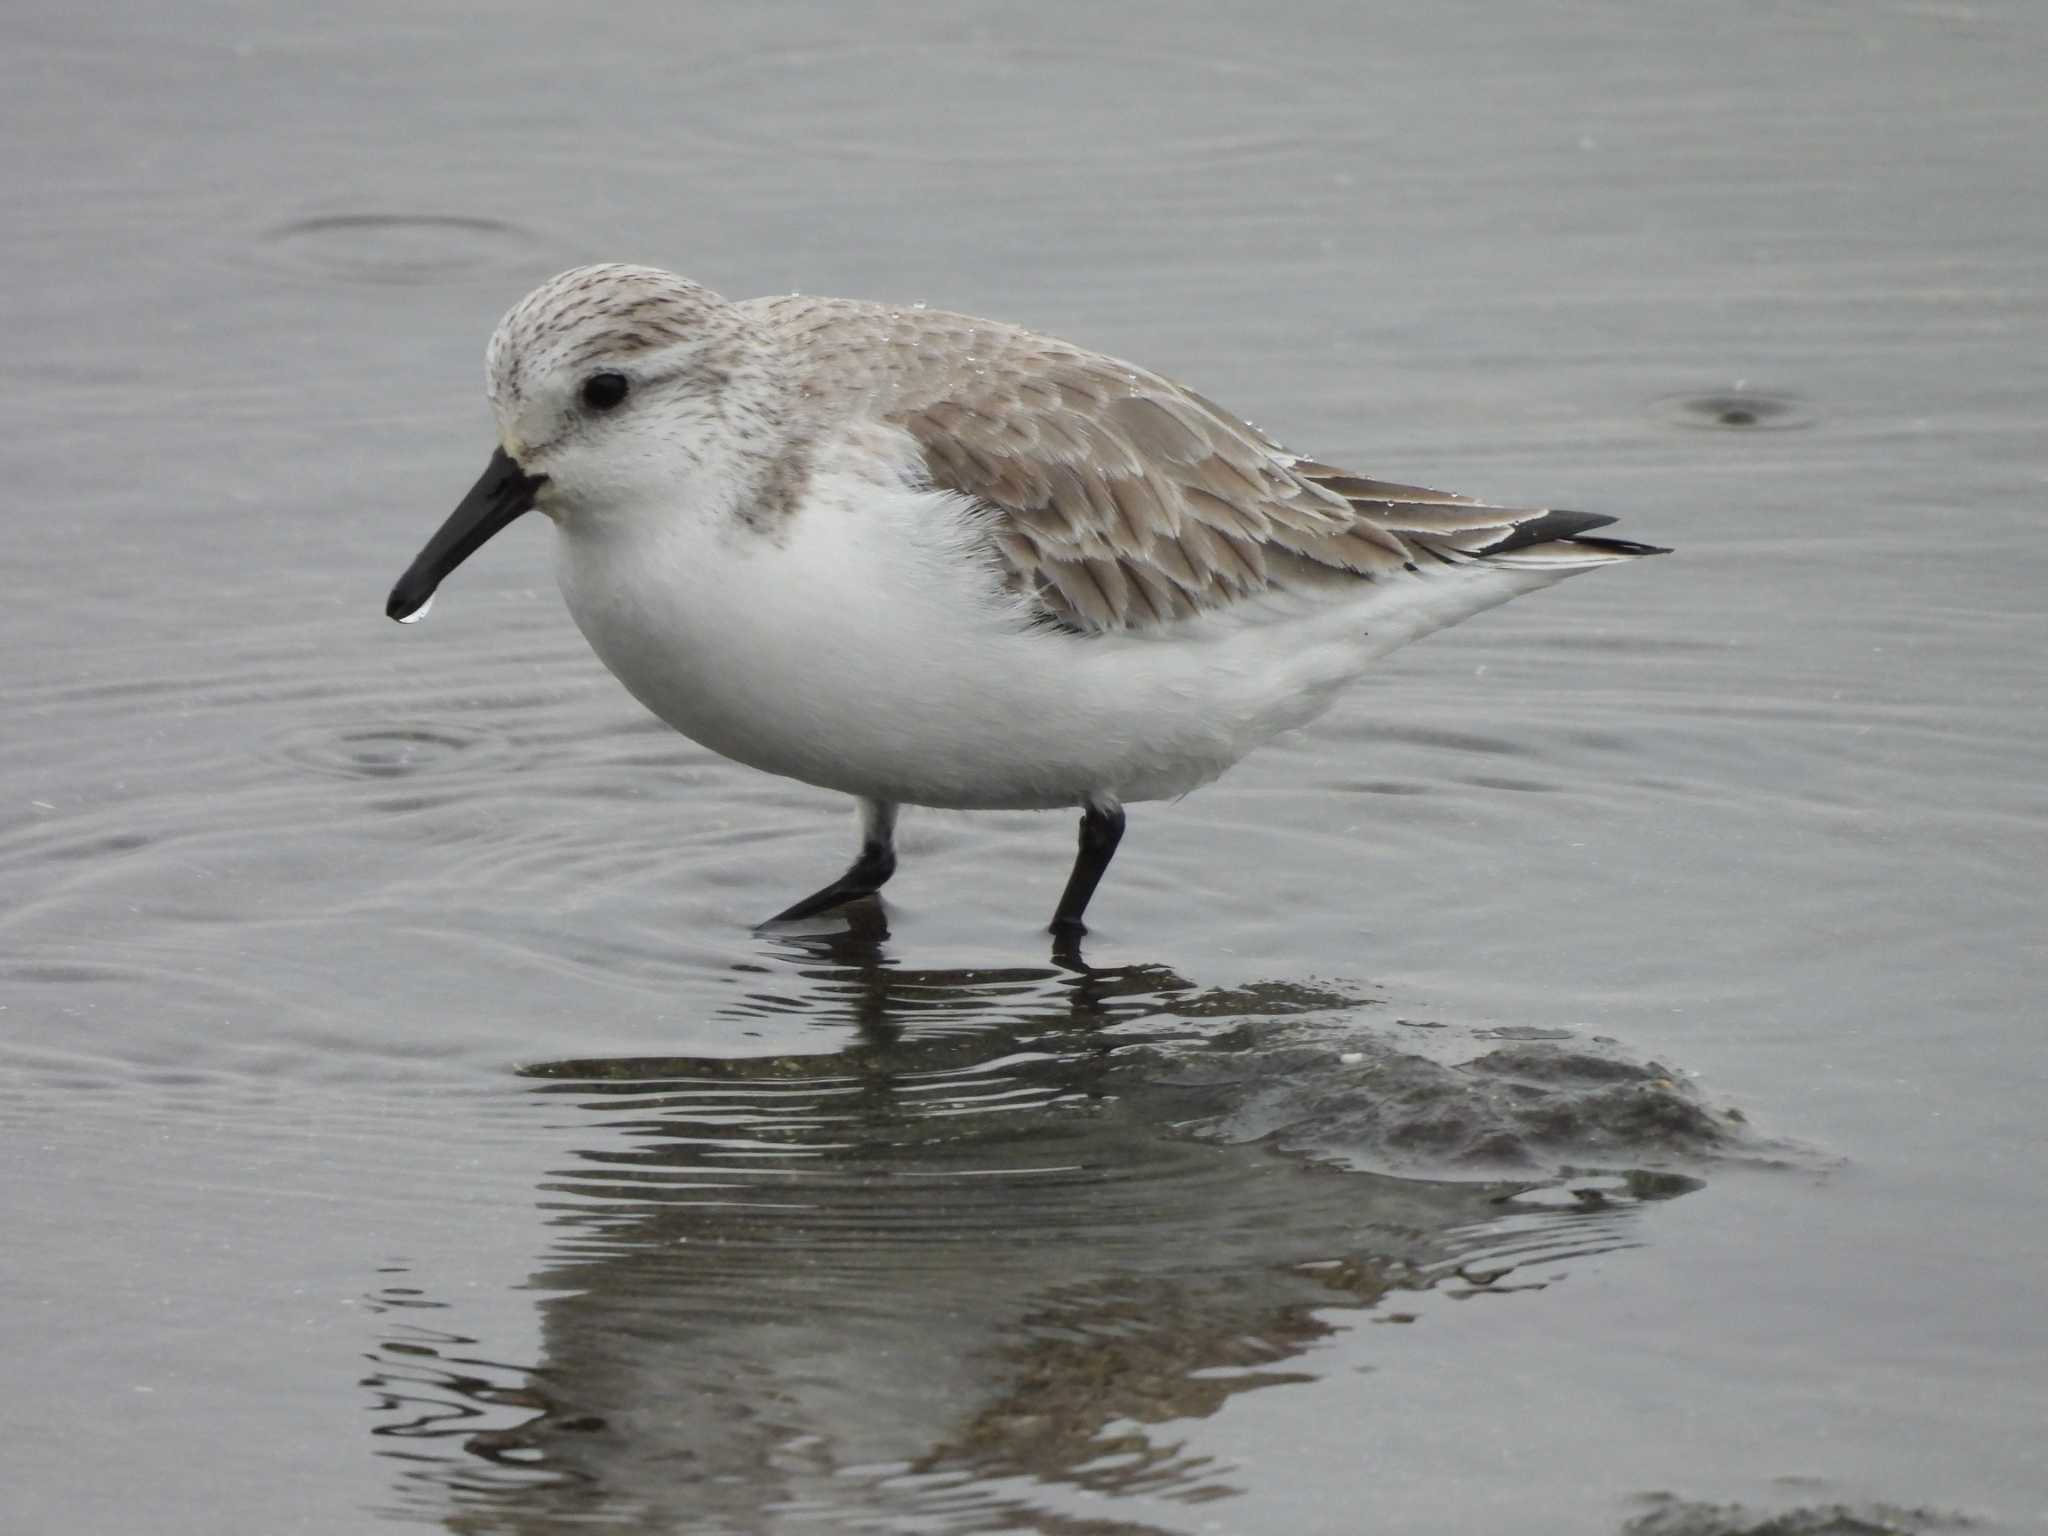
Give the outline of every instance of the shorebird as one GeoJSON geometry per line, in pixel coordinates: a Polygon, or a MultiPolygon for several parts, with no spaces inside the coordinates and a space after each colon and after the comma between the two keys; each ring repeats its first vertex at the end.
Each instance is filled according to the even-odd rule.
{"type": "Polygon", "coordinates": [[[855,796],[861,812],[861,851],[843,875],[768,921],[804,919],[879,890],[894,872],[898,807],[1081,808],[1079,847],[1050,929],[1071,940],[1125,829],[1125,803],[1176,797],[1215,778],[1268,738],[1311,721],[1369,664],[1401,644],[1575,572],[1666,551],[1588,533],[1615,520],[1586,512],[1511,507],[1366,477],[1302,456],[1199,394],[1145,368],[1009,324],[914,306],[792,295],[732,301],[658,268],[597,264],[563,272],[515,304],[490,338],[485,373],[500,444],[477,482],[390,592],[388,615],[419,618],[441,582],[494,534],[531,509],[556,523],[557,576],[571,615],[599,657],[639,701],[685,736],[740,763],[855,796]]]}

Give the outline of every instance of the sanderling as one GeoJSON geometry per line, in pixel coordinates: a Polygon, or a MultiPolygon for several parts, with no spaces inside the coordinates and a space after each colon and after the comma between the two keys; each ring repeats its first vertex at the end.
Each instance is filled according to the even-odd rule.
{"type": "Polygon", "coordinates": [[[1367,664],[1407,641],[1586,568],[1664,551],[1586,534],[1614,519],[1582,512],[1515,508],[1363,477],[1299,455],[1198,394],[1137,366],[1008,324],[931,309],[793,295],[734,302],[662,269],[598,264],[560,274],[517,303],[490,339],[485,372],[501,442],[484,474],[394,587],[386,612],[416,619],[444,578],[497,531],[531,508],[555,522],[558,581],[574,620],[602,661],[645,706],[684,735],[736,761],[857,797],[863,822],[860,855],[841,877],[768,921],[804,918],[877,891],[893,874],[897,808],[1081,808],[1079,850],[1050,927],[1072,938],[1125,829],[1124,803],[1175,797],[1215,778],[1262,742],[1316,717],[1367,664]]]}

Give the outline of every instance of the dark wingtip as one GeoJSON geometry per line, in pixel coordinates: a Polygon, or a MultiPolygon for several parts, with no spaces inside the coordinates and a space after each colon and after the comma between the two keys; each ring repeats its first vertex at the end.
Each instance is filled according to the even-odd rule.
{"type": "Polygon", "coordinates": [[[1637,556],[1661,555],[1674,552],[1671,547],[1654,546],[1637,542],[1606,538],[1577,538],[1569,541],[1618,555],[1637,556]]]}
{"type": "Polygon", "coordinates": [[[1582,537],[1590,530],[1611,525],[1617,520],[1613,516],[1566,510],[1549,510],[1518,525],[1502,540],[1476,552],[1481,557],[1507,553],[1546,542],[1569,542],[1620,555],[1639,556],[1671,553],[1672,549],[1619,539],[1582,537]]]}
{"type": "Polygon", "coordinates": [[[1571,539],[1589,530],[1610,525],[1617,520],[1612,516],[1565,510],[1549,510],[1516,525],[1503,539],[1475,552],[1482,557],[1501,554],[1542,543],[1571,539]]]}

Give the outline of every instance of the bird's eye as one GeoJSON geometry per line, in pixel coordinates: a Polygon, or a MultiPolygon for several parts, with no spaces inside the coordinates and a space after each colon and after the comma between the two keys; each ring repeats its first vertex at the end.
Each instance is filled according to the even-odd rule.
{"type": "Polygon", "coordinates": [[[607,411],[621,403],[628,393],[629,381],[625,375],[615,372],[601,372],[586,378],[581,389],[581,397],[585,405],[594,410],[607,411]]]}

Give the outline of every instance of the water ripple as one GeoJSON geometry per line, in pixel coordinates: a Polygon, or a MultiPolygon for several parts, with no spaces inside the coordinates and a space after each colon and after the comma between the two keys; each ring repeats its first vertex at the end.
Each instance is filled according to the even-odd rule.
{"type": "Polygon", "coordinates": [[[352,282],[412,285],[450,281],[484,271],[513,272],[531,260],[538,242],[529,231],[501,219],[468,215],[361,211],[303,217],[279,224],[258,234],[253,252],[262,265],[294,275],[352,282]]]}
{"type": "Polygon", "coordinates": [[[504,734],[490,729],[438,720],[431,724],[318,724],[297,726],[275,738],[272,749],[280,761],[343,778],[394,779],[459,770],[474,773],[510,771],[522,754],[504,734]]]}
{"type": "Polygon", "coordinates": [[[1778,431],[1813,426],[1817,415],[1809,404],[1795,394],[1739,386],[1725,391],[1668,396],[1656,402],[1656,413],[1663,419],[1678,426],[1737,431],[1778,431]]]}

